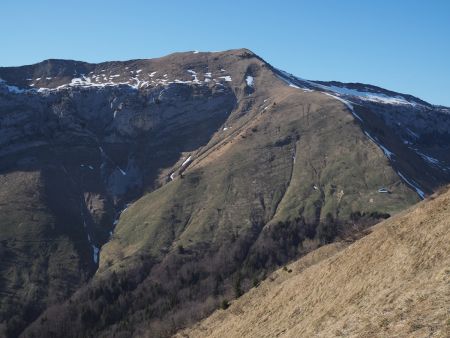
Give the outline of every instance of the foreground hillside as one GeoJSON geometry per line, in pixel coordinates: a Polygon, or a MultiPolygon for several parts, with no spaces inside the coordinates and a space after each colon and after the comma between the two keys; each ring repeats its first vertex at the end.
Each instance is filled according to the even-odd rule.
{"type": "Polygon", "coordinates": [[[450,109],[432,105],[417,98],[368,85],[306,81],[281,72],[247,49],[208,53],[176,53],[162,58],[93,64],[68,60],[47,60],[31,66],[0,68],[0,259],[0,333],[9,336],[140,336],[150,329],[152,336],[167,336],[216,310],[224,298],[230,299],[241,295],[273,270],[325,244],[350,236],[411,206],[450,180],[450,109]]]}
{"type": "Polygon", "coordinates": [[[193,328],[179,333],[177,337],[359,337],[450,337],[450,189],[443,194],[433,197],[417,206],[373,227],[370,234],[347,247],[343,244],[334,244],[323,247],[271,275],[259,286],[232,303],[227,310],[219,310],[193,328]]]}

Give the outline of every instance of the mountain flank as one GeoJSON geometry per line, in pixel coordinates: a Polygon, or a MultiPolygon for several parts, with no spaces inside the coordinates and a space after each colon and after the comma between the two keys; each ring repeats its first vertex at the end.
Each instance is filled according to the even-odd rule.
{"type": "Polygon", "coordinates": [[[450,111],[414,97],[368,85],[304,80],[279,70],[246,48],[214,53],[176,53],[160,58],[93,64],[69,60],[47,60],[34,65],[0,68],[0,193],[0,291],[0,332],[7,337],[142,336],[166,337],[208,315],[227,300],[238,297],[265,278],[270,272],[324,245],[344,239],[360,237],[368,227],[404,210],[450,182],[450,111]]]}
{"type": "Polygon", "coordinates": [[[176,337],[329,337],[447,337],[450,333],[450,249],[450,191],[447,187],[440,195],[436,194],[418,205],[378,224],[369,230],[370,234],[350,245],[340,242],[322,247],[270,275],[259,285],[234,302],[225,310],[217,310],[213,315],[191,328],[178,333],[176,337]]]}

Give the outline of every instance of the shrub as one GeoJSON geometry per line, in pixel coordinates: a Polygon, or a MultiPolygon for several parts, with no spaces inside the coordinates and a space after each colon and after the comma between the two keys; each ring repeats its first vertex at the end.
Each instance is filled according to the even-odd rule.
{"type": "Polygon", "coordinates": [[[229,300],[223,299],[220,305],[220,307],[222,310],[226,310],[229,306],[230,305],[228,301],[229,300]]]}

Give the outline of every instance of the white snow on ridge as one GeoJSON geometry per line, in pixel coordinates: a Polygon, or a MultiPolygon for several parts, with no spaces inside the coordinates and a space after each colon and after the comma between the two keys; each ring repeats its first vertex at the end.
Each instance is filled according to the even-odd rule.
{"type": "MultiPolygon", "coordinates": [[[[186,71],[192,76],[191,80],[170,79],[169,74],[165,74],[160,78],[155,77],[156,71],[149,73],[143,73],[142,68],[135,71],[130,70],[128,75],[124,74],[105,74],[106,70],[95,73],[91,71],[88,75],[80,74],[74,74],[73,78],[67,82],[54,88],[43,87],[39,86],[38,81],[42,78],[29,79],[31,82],[27,88],[19,88],[15,86],[8,85],[4,80],[0,79],[0,87],[6,88],[10,93],[47,93],[76,87],[83,88],[87,88],[91,87],[100,88],[122,86],[127,86],[137,90],[144,88],[169,85],[173,83],[197,85],[207,85],[213,81],[215,85],[223,85],[223,81],[232,82],[231,75],[225,75],[214,79],[211,72],[206,72],[203,76],[203,81],[199,80],[197,72],[191,69],[186,71]]],[[[249,77],[247,81],[252,81],[249,77]]],[[[53,79],[49,77],[47,79],[53,79]]]]}
{"type": "Polygon", "coordinates": [[[394,105],[409,105],[414,106],[418,105],[414,102],[407,101],[403,96],[398,95],[394,96],[389,96],[385,94],[381,93],[368,92],[364,91],[359,91],[355,89],[351,89],[346,87],[340,87],[332,85],[333,86],[328,86],[320,84],[311,81],[307,81],[317,87],[322,89],[336,93],[342,95],[351,96],[356,97],[362,100],[370,101],[394,105]]]}
{"type": "MultiPolygon", "coordinates": [[[[292,84],[292,79],[296,79],[307,84],[326,91],[332,92],[338,95],[352,96],[362,100],[381,103],[395,105],[410,105],[414,107],[419,104],[413,101],[408,101],[407,99],[400,95],[391,96],[383,93],[372,92],[368,91],[361,91],[345,87],[346,86],[341,87],[333,85],[325,85],[311,81],[296,77],[282,70],[278,69],[282,75],[278,77],[289,84],[292,84]]],[[[312,89],[307,89],[308,92],[312,89]]],[[[297,86],[294,83],[293,86],[297,86]]]]}

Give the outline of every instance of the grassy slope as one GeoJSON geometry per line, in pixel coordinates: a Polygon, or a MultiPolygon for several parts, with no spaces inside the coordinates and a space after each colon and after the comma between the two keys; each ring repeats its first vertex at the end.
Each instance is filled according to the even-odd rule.
{"type": "Polygon", "coordinates": [[[332,337],[336,336],[355,337],[448,337],[450,330],[448,307],[450,303],[450,253],[448,245],[450,241],[450,190],[443,195],[427,201],[374,227],[372,233],[343,250],[336,244],[322,248],[288,266],[292,273],[281,269],[273,274],[258,287],[234,302],[226,311],[220,310],[193,328],[179,333],[178,337],[280,337],[303,336],[332,337]]]}
{"type": "Polygon", "coordinates": [[[228,237],[247,233],[256,224],[262,226],[279,221],[291,220],[302,216],[307,222],[316,224],[325,218],[328,213],[343,222],[349,221],[351,212],[359,211],[369,213],[373,211],[395,213],[416,202],[417,198],[399,179],[380,150],[365,137],[351,116],[339,102],[320,94],[303,93],[291,88],[280,88],[271,93],[268,109],[254,108],[252,120],[207,156],[196,161],[185,171],[183,180],[179,178],[135,202],[122,216],[113,238],[102,250],[101,262],[109,265],[118,257],[129,257],[141,249],[157,257],[179,244],[187,247],[205,242],[221,245],[228,237]],[[376,191],[382,186],[390,187],[392,194],[380,194],[376,191]]]}

